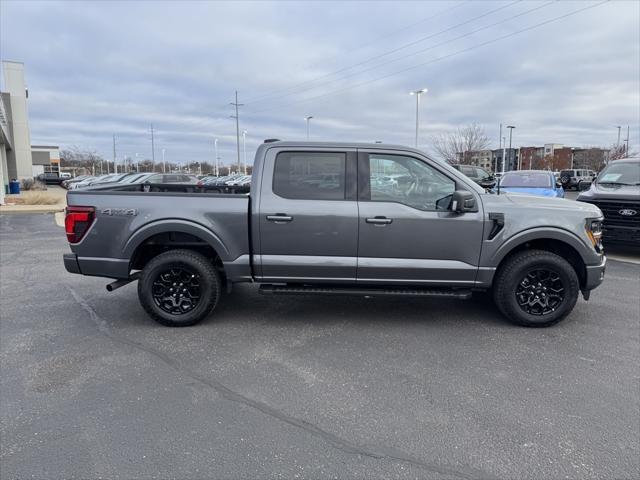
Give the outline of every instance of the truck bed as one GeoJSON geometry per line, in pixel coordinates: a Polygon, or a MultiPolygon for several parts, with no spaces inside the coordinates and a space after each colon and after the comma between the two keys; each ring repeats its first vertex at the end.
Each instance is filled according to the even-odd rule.
{"type": "Polygon", "coordinates": [[[136,184],[130,185],[105,186],[67,192],[67,202],[69,206],[95,207],[95,220],[80,242],[71,245],[72,252],[76,255],[80,271],[86,275],[98,275],[125,279],[129,274],[132,259],[138,246],[157,235],[175,232],[180,238],[188,240],[189,236],[196,236],[216,246],[221,259],[225,264],[237,262],[249,268],[249,214],[250,198],[248,194],[229,194],[211,193],[205,188],[194,185],[174,184],[136,184]]]}

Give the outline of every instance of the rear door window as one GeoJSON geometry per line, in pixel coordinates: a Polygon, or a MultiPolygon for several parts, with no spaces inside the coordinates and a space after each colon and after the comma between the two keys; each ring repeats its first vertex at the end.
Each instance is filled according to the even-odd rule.
{"type": "Polygon", "coordinates": [[[346,196],[346,153],[334,152],[281,152],[276,156],[273,184],[273,192],[280,197],[292,199],[321,200],[344,200],[346,196]]]}

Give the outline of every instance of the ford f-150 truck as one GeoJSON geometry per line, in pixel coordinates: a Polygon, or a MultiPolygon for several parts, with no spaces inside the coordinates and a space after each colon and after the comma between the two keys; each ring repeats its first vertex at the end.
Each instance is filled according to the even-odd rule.
{"type": "Polygon", "coordinates": [[[606,261],[601,245],[602,211],[593,205],[560,199],[487,192],[454,168],[429,158],[421,151],[397,145],[267,141],[257,149],[249,194],[208,193],[206,186],[146,184],[115,185],[68,192],[65,226],[72,253],[63,255],[68,272],[116,279],[106,287],[110,291],[137,279],[140,304],[153,319],[167,326],[193,325],[209,315],[223,295],[237,282],[257,282],[263,294],[393,295],[468,299],[474,291],[491,291],[498,309],[513,323],[538,328],[556,323],[571,313],[581,291],[585,299],[603,280],[606,261]]]}

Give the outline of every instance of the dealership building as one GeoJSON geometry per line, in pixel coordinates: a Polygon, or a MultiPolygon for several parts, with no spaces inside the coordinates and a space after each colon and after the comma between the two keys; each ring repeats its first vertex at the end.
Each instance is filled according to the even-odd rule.
{"type": "Polygon", "coordinates": [[[28,100],[29,94],[25,80],[24,63],[9,61],[2,61],[2,67],[4,84],[0,96],[0,177],[2,181],[4,191],[10,180],[17,179],[30,178],[47,171],[59,171],[60,158],[58,146],[31,146],[28,112],[28,100]]]}

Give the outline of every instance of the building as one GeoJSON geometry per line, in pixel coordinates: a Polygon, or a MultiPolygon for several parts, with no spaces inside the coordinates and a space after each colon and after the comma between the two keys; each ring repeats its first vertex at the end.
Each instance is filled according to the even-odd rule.
{"type": "Polygon", "coordinates": [[[476,150],[478,151],[458,152],[457,155],[458,159],[458,163],[465,164],[474,165],[482,168],[491,172],[492,168],[492,157],[493,153],[492,150],[476,150]]]}
{"type": "Polygon", "coordinates": [[[542,164],[544,157],[545,148],[532,146],[533,147],[520,147],[520,169],[525,170],[529,170],[542,169],[542,164]]]}
{"type": "Polygon", "coordinates": [[[573,168],[580,168],[592,170],[596,172],[600,171],[606,165],[610,152],[608,149],[596,148],[574,149],[573,158],[573,168]]]}
{"type": "Polygon", "coordinates": [[[519,149],[515,148],[507,148],[503,149],[498,149],[492,150],[492,171],[495,172],[509,171],[518,170],[519,160],[519,149]],[[503,164],[503,151],[505,160],[504,165],[503,164]]]}
{"type": "Polygon", "coordinates": [[[2,65],[5,91],[0,93],[0,132],[0,153],[3,185],[8,185],[9,180],[14,178],[19,179],[33,177],[32,164],[32,158],[27,104],[28,92],[25,84],[24,67],[22,63],[3,60],[2,65]]]}
{"type": "Polygon", "coordinates": [[[45,172],[53,172],[60,173],[60,152],[58,146],[31,146],[32,162],[32,175],[35,176],[45,172]]]}
{"type": "Polygon", "coordinates": [[[1,190],[6,192],[10,180],[17,179],[31,178],[43,172],[59,172],[60,164],[59,148],[55,146],[32,146],[31,143],[28,112],[28,92],[25,81],[24,66],[21,62],[3,61],[2,66],[5,91],[0,92],[0,178],[2,182],[1,190]]]}

